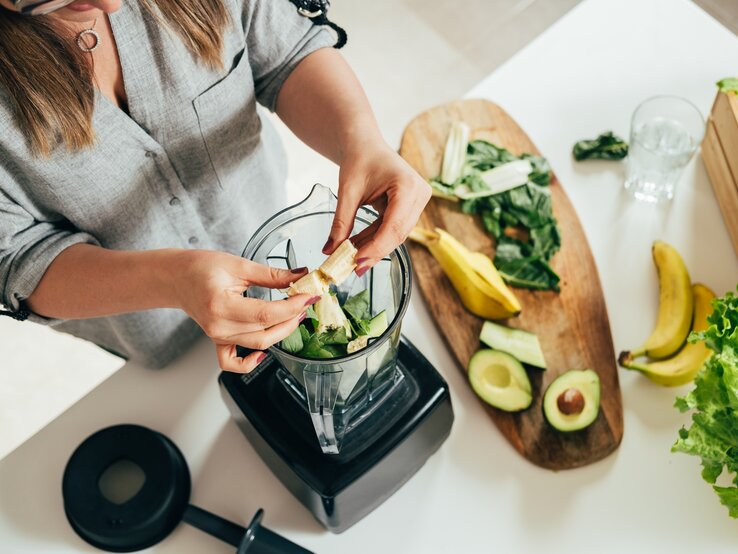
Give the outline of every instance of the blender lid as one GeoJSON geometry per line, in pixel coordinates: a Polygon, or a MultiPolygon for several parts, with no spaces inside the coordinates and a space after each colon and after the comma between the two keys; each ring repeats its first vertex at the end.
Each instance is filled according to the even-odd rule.
{"type": "Polygon", "coordinates": [[[261,525],[263,510],[259,509],[247,529],[189,504],[191,485],[190,475],[184,456],[174,443],[162,434],[142,426],[125,424],[103,429],[90,436],[74,451],[64,471],[62,489],[65,513],[73,529],[83,540],[100,549],[112,552],[133,552],[153,546],[168,536],[182,520],[236,547],[238,554],[264,554],[269,553],[312,554],[306,550],[261,525]],[[139,490],[130,498],[120,503],[115,502],[105,496],[100,487],[101,476],[113,465],[123,460],[131,462],[143,471],[145,479],[139,490]]]}

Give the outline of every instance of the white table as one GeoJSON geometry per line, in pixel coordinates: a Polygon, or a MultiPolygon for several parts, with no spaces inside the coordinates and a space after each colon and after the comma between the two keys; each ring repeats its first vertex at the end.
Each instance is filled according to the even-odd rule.
{"type": "MultiPolygon", "coordinates": [[[[61,473],[69,454],[84,438],[101,427],[122,422],[140,423],[164,432],[178,444],[188,459],[194,482],[192,502],[242,524],[261,505],[267,510],[265,524],[307,547],[322,553],[368,552],[447,553],[506,552],[735,552],[738,527],[699,475],[698,460],[668,452],[680,425],[687,420],[671,407],[675,395],[688,389],[663,389],[632,373],[621,371],[626,430],[621,448],[603,462],[560,474],[538,469],[521,458],[503,439],[485,413],[446,351],[417,294],[403,326],[406,334],[444,374],[451,388],[457,418],[450,439],[418,474],[380,508],[342,535],[327,534],[272,475],[231,421],[217,390],[213,348],[203,340],[169,369],[153,372],[128,364],[0,463],[0,550],[3,554],[93,552],[70,529],[63,514],[60,492],[61,473]]],[[[735,72],[738,39],[686,0],[586,1],[469,93],[499,102],[522,125],[550,161],[577,208],[595,255],[606,297],[616,349],[635,345],[648,334],[656,315],[657,285],[649,248],[655,237],[669,241],[681,251],[695,280],[704,281],[722,295],[738,282],[738,266],[699,158],[689,164],[672,206],[662,210],[629,202],[621,192],[622,166],[616,162],[573,164],[569,152],[574,141],[609,128],[627,136],[629,116],[639,101],[656,93],[685,95],[707,113],[715,92],[713,82],[735,72]]],[[[230,552],[234,550],[183,525],[153,551],[180,554],[230,552]]]]}

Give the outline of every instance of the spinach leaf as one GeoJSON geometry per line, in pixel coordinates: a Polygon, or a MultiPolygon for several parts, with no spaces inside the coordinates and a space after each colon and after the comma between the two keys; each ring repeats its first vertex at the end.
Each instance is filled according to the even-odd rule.
{"type": "Polygon", "coordinates": [[[371,319],[369,292],[368,289],[364,289],[364,290],[353,296],[347,299],[342,308],[347,315],[356,322],[363,320],[371,319]]]}
{"type": "Polygon", "coordinates": [[[292,333],[281,341],[281,348],[290,353],[296,353],[300,352],[303,348],[303,337],[302,333],[304,329],[304,327],[301,323],[292,333]]]}
{"type": "Polygon", "coordinates": [[[331,350],[327,348],[323,341],[322,334],[315,333],[313,334],[300,352],[299,355],[306,358],[326,359],[335,357],[331,350]]]}
{"type": "Polygon", "coordinates": [[[586,140],[582,140],[576,143],[573,148],[573,155],[576,161],[581,161],[587,159],[619,160],[625,158],[628,153],[628,145],[624,140],[617,136],[611,131],[606,131],[598,136],[596,139],[586,140]]]}
{"type": "Polygon", "coordinates": [[[560,279],[543,257],[534,254],[532,245],[507,237],[503,237],[497,246],[494,263],[503,279],[513,286],[524,288],[540,290],[559,290],[558,284],[560,279]]]}
{"type": "Polygon", "coordinates": [[[330,329],[321,334],[322,336],[321,341],[326,345],[343,345],[348,344],[349,340],[345,327],[339,327],[341,328],[330,329]]]}

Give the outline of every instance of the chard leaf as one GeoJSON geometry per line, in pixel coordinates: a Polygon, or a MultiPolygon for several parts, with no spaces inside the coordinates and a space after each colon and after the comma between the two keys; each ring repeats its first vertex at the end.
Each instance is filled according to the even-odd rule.
{"type": "Polygon", "coordinates": [[[573,157],[578,161],[589,159],[620,160],[626,157],[628,153],[628,143],[616,135],[611,131],[607,131],[601,134],[595,139],[578,141],[573,147],[573,157]]]}
{"type": "Polygon", "coordinates": [[[371,319],[369,291],[365,288],[363,291],[347,299],[342,307],[345,313],[353,320],[357,322],[363,320],[371,319]]]}
{"type": "Polygon", "coordinates": [[[303,348],[302,330],[304,327],[301,323],[292,333],[281,341],[281,348],[290,353],[296,353],[300,352],[303,348]]]}
{"type": "Polygon", "coordinates": [[[349,341],[346,330],[344,327],[331,329],[321,334],[322,338],[321,339],[324,345],[343,345],[348,344],[349,341]]]}

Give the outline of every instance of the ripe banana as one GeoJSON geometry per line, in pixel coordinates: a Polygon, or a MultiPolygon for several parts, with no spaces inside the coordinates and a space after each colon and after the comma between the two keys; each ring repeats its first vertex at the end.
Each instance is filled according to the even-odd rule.
{"type": "Polygon", "coordinates": [[[309,294],[313,296],[322,296],[328,292],[331,284],[339,285],[349,276],[356,266],[355,257],[357,250],[348,238],[327,258],[319,268],[309,273],[290,285],[286,292],[289,297],[299,294],[309,294]]]}
{"type": "Polygon", "coordinates": [[[345,281],[356,267],[355,258],[358,251],[349,240],[345,240],[339,246],[323,263],[319,268],[320,272],[330,281],[337,285],[345,281]]]}
{"type": "Polygon", "coordinates": [[[679,350],[684,343],[689,332],[693,314],[693,297],[690,276],[682,258],[674,248],[662,241],[655,241],[652,248],[652,252],[659,279],[659,310],[656,325],[649,338],[639,348],[621,353],[621,357],[637,358],[644,355],[654,359],[663,359],[669,357],[679,350]]]}
{"type": "Polygon", "coordinates": [[[521,310],[520,303],[502,279],[489,258],[478,252],[472,252],[444,230],[437,228],[433,231],[416,227],[410,234],[410,238],[426,246],[440,265],[459,295],[465,307],[473,313],[486,319],[505,319],[519,314],[521,310]]]}
{"type": "MultiPolygon", "coordinates": [[[[688,343],[674,356],[664,360],[647,363],[633,361],[631,357],[621,355],[619,362],[623,367],[641,372],[654,382],[666,386],[676,386],[685,384],[691,381],[712,353],[702,341],[695,343],[688,343]]],[[[715,297],[714,292],[702,284],[693,284],[692,289],[694,304],[694,316],[692,324],[692,331],[704,331],[708,326],[707,318],[712,312],[712,301],[715,297]]]]}

